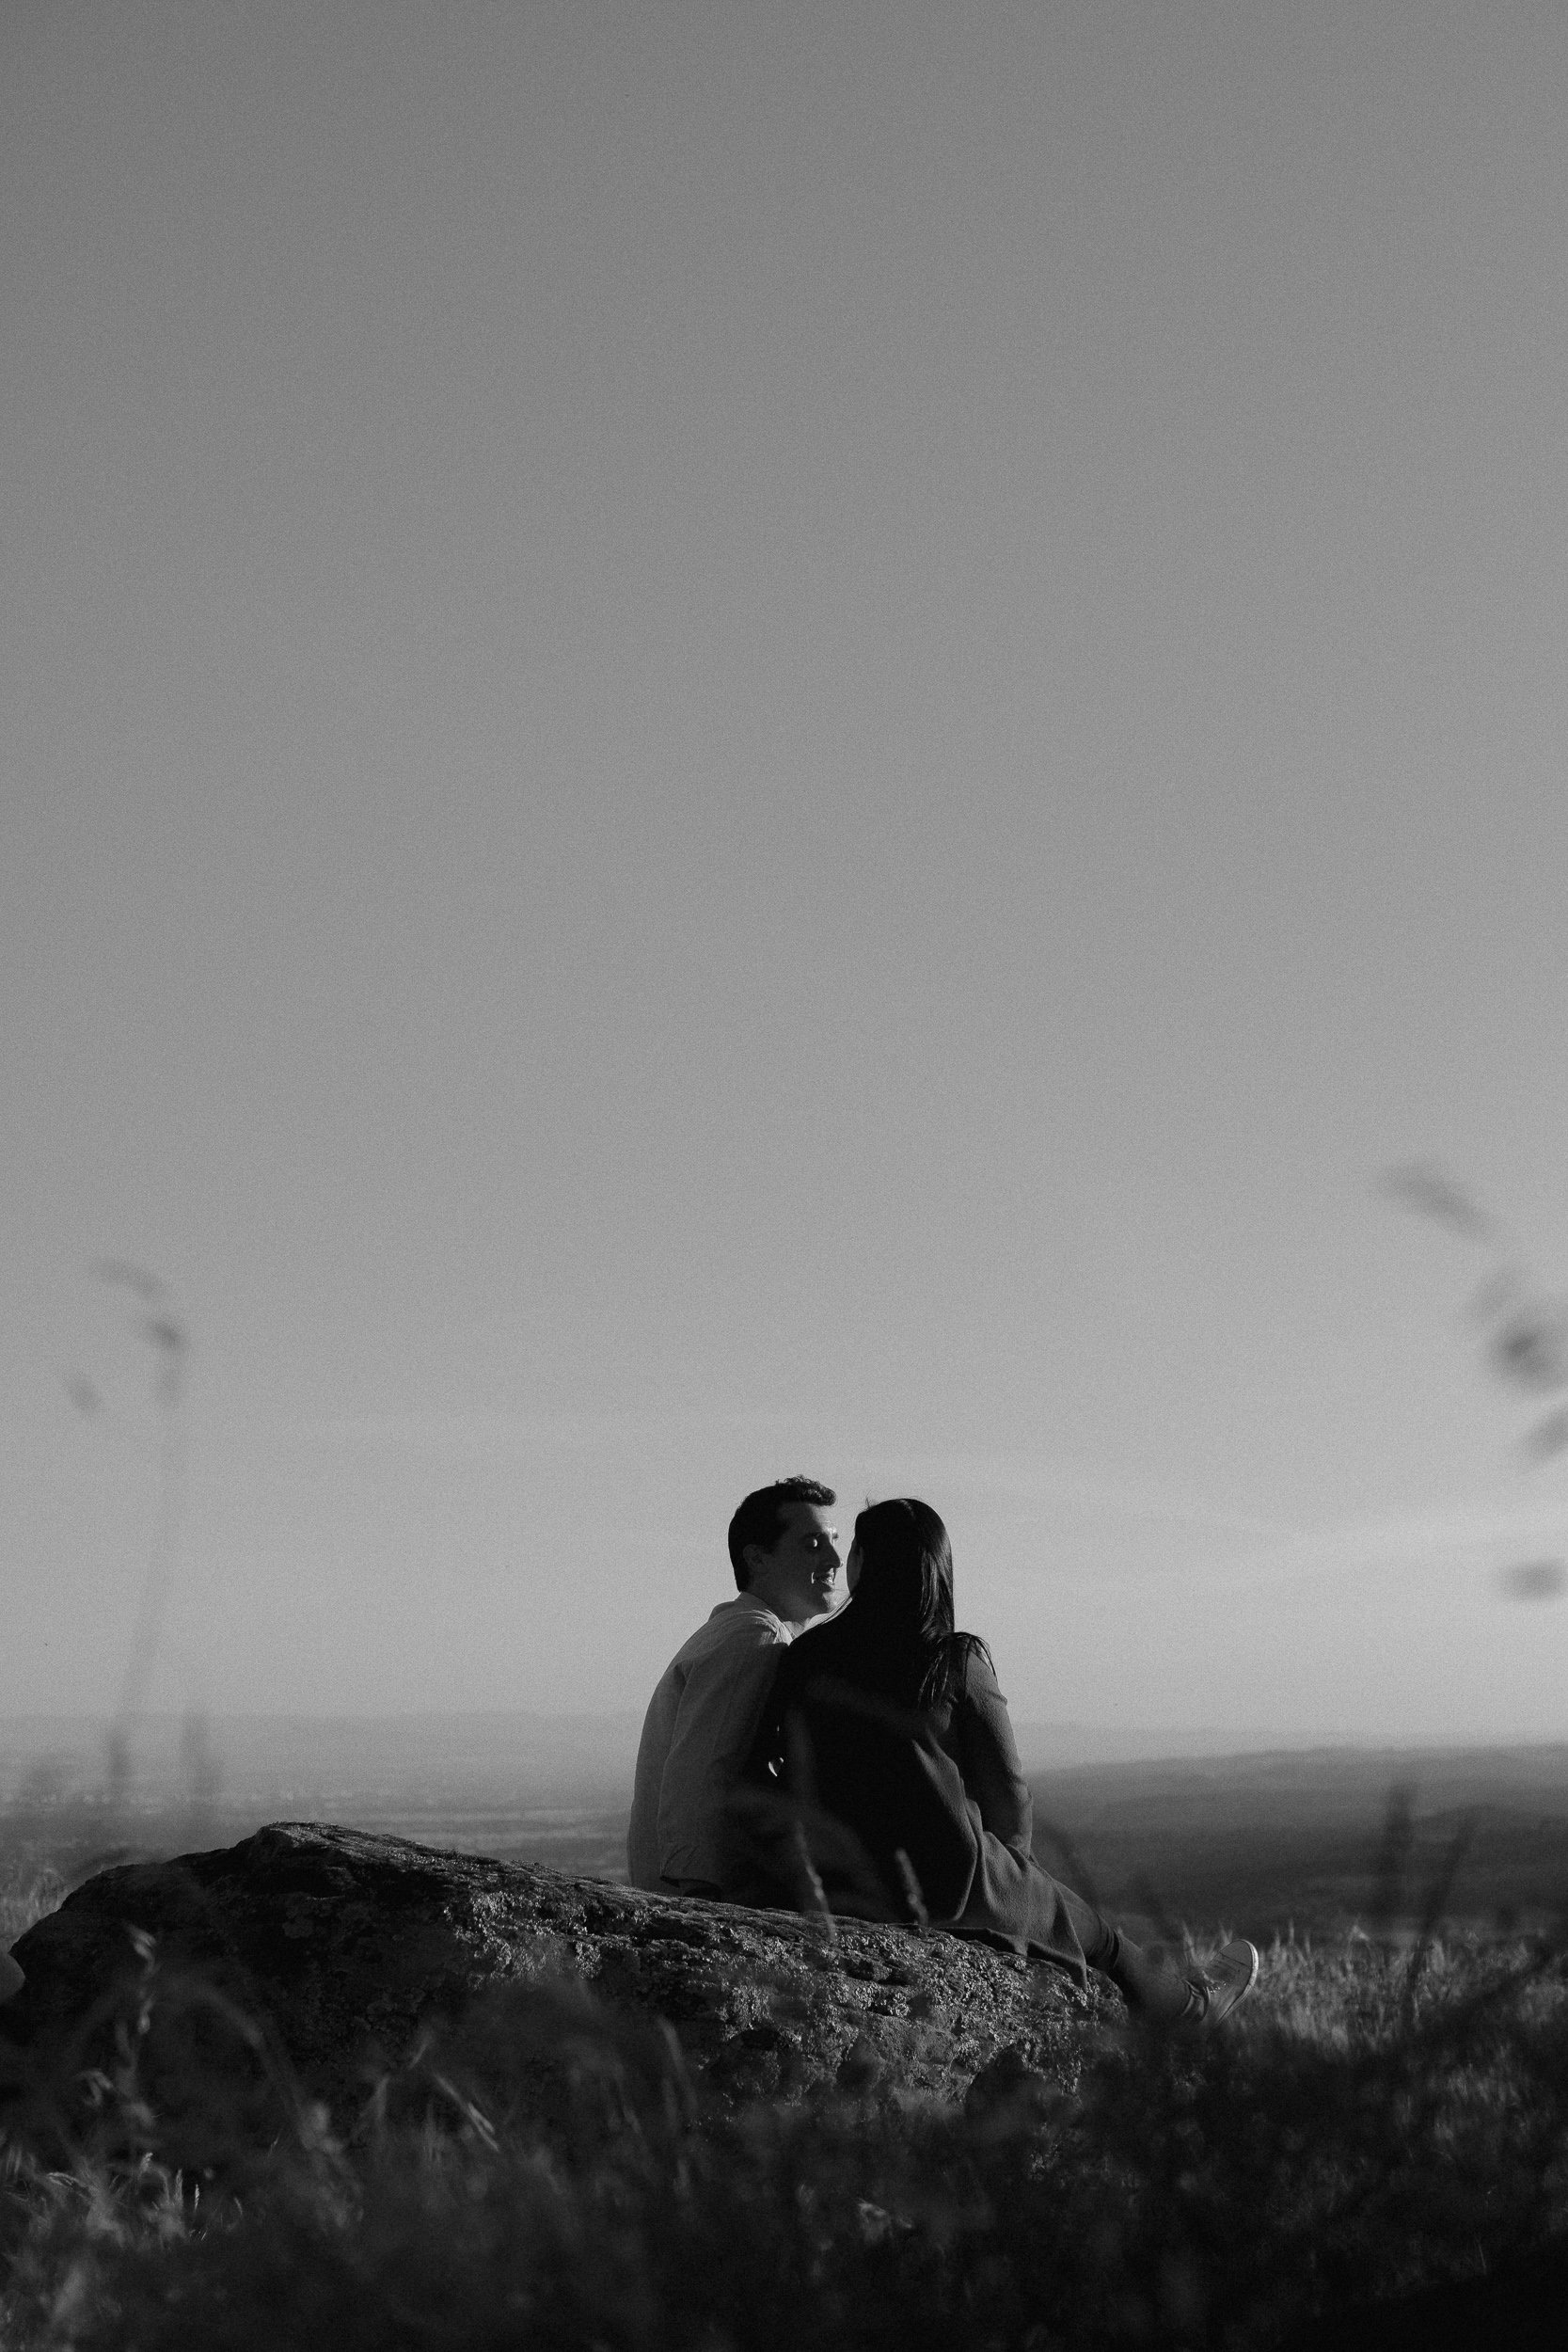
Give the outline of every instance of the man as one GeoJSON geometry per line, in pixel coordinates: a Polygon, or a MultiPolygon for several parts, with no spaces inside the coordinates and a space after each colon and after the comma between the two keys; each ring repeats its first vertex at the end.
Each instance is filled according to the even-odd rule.
{"type": "Polygon", "coordinates": [[[827,1518],[835,1499],[832,1488],[800,1476],[748,1494],[729,1524],[728,1546],[738,1596],[720,1605],[677,1653],[661,1677],[647,1710],[640,1746],[628,1841],[628,1872],[633,1885],[658,1892],[719,1897],[725,1882],[726,1805],[757,1729],[782,1645],[833,1607],[840,1562],[837,1531],[827,1518]]]}

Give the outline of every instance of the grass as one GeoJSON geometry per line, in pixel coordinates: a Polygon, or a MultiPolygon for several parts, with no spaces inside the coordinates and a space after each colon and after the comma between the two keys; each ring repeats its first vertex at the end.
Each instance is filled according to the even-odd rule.
{"type": "Polygon", "coordinates": [[[155,1954],[145,1955],[139,1996],[68,2153],[51,2165],[12,2136],[0,2210],[0,2344],[8,2352],[64,2347],[373,2347],[606,2346],[620,2352],[784,2352],[784,2346],[950,2346],[1271,2345],[1315,2315],[1507,2265],[1568,2232],[1568,1974],[1552,1946],[1431,1936],[1405,1949],[1361,1935],[1324,1946],[1287,1942],[1270,1952],[1260,1991],[1226,2033],[1199,2045],[1110,2034],[1091,2051],[1075,2098],[1000,2067],[959,2106],[912,2100],[886,2081],[810,2103],[727,2106],[690,2080],[673,2038],[608,2015],[565,1988],[495,2002],[372,2087],[358,2114],[330,2117],[284,2085],[283,2127],[265,2150],[234,2140],[198,2177],[178,2171],[138,2077],[138,2020],[164,1994],[155,1954]]]}

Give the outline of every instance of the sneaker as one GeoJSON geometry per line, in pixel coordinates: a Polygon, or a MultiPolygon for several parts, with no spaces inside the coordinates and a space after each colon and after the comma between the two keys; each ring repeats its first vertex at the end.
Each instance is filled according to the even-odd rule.
{"type": "Polygon", "coordinates": [[[1259,1955],[1255,1946],[1243,1938],[1228,1942],[1212,1961],[1190,1979],[1203,2005],[1191,2020],[1196,2030],[1210,2032],[1223,2023],[1252,1990],[1259,1976],[1259,1955]]]}

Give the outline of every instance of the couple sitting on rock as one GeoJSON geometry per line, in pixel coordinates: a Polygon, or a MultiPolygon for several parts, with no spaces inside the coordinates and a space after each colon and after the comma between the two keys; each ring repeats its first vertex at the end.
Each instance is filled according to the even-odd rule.
{"type": "Polygon", "coordinates": [[[731,1521],[728,1542],[738,1597],[719,1606],[672,1661],[651,1700],[641,1735],[628,1841],[631,1883],[657,1892],[940,1925],[1068,1968],[1081,1980],[1095,1967],[1150,2022],[1210,2027],[1252,1989],[1259,1961],[1251,1943],[1233,1941],[1205,1969],[1183,1972],[1135,1944],[1033,1859],[1031,1805],[1007,1712],[984,1641],[954,1629],[952,1549],[941,1518],[911,1498],[869,1504],[858,1517],[845,1566],[849,1599],[833,1613],[840,1557],[829,1487],[797,1477],[748,1495],[731,1521]]]}

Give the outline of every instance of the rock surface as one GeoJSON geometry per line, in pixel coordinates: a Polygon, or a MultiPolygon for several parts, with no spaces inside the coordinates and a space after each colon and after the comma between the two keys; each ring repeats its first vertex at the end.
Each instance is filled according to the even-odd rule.
{"type": "Polygon", "coordinates": [[[957,2096],[1024,2074],[1037,2091],[1075,2087],[1087,2027],[1121,2017],[1119,1999],[1094,1979],[1086,1996],[1061,1972],[954,1935],[675,1899],[328,1825],[283,1822],[226,1850],[107,1870],[87,1883],[13,1947],[27,1984],[0,2013],[13,2098],[24,2082],[80,2083],[86,2069],[131,2066],[173,2067],[245,2075],[263,2106],[282,2078],[343,2119],[422,2049],[461,2039],[461,2021],[487,2011],[491,2026],[467,2047],[498,2049],[508,2002],[521,2040],[560,2039],[593,2010],[624,2033],[632,2021],[668,2021],[690,2075],[729,2098],[798,2094],[827,2087],[957,2096]]]}

